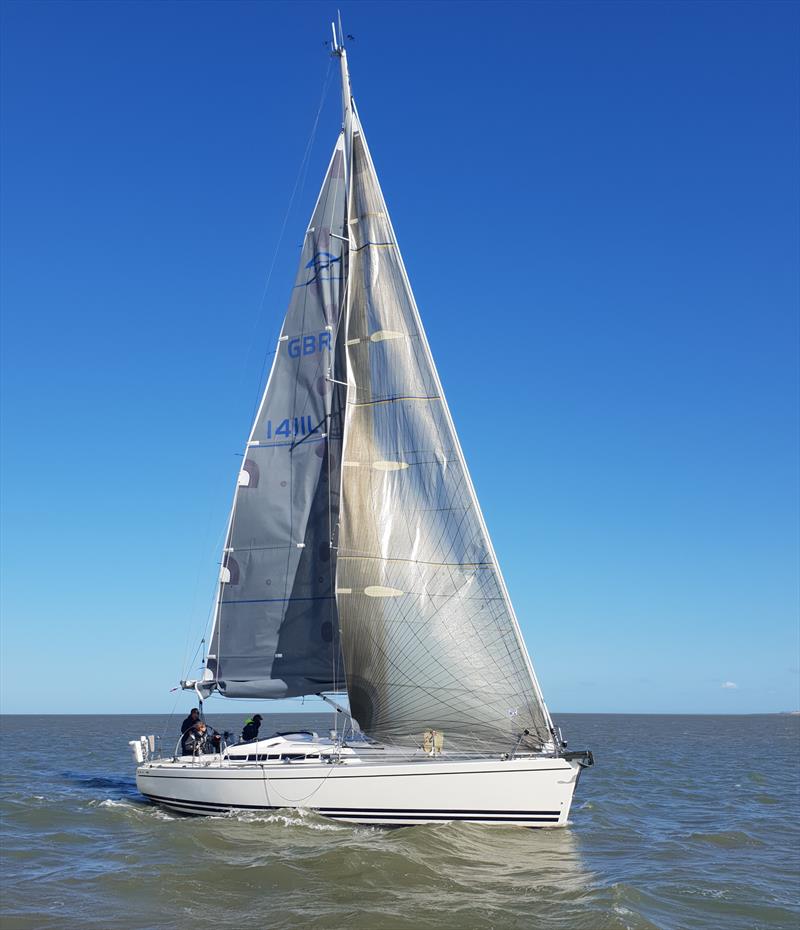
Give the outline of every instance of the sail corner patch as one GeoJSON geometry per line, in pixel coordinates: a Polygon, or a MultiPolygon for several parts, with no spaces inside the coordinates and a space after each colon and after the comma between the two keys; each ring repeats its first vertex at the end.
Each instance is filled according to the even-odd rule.
{"type": "Polygon", "coordinates": [[[257,488],[259,483],[260,471],[257,463],[252,459],[245,459],[241,470],[238,477],[238,487],[257,488]]]}

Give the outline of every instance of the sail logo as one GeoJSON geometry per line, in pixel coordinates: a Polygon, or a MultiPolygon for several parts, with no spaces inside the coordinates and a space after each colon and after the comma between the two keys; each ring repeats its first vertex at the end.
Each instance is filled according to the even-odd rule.
{"type": "Polygon", "coordinates": [[[341,256],[336,256],[331,253],[325,251],[321,251],[316,253],[310,261],[305,265],[305,269],[313,272],[311,276],[308,280],[296,286],[300,287],[307,287],[316,281],[337,280],[341,280],[341,256]],[[339,272],[336,276],[332,273],[324,274],[324,272],[328,272],[332,269],[339,272]],[[338,265],[338,269],[333,267],[338,265]]]}
{"type": "Polygon", "coordinates": [[[321,332],[317,335],[312,334],[295,337],[288,340],[287,347],[288,354],[292,358],[315,354],[326,349],[331,350],[331,332],[321,332]]]}

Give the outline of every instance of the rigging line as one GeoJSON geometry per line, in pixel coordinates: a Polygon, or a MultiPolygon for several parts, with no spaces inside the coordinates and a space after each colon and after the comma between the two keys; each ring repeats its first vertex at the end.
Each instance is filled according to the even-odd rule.
{"type": "Polygon", "coordinates": [[[401,401],[418,400],[423,400],[427,401],[436,400],[442,400],[441,396],[437,395],[402,395],[357,403],[355,402],[348,405],[359,408],[401,401]]]}
{"type": "MultiPolygon", "coordinates": [[[[328,62],[319,103],[310,134],[300,165],[273,254],[254,320],[245,360],[241,370],[239,387],[244,383],[249,361],[255,342],[255,336],[260,322],[263,316],[264,306],[278,255],[298,190],[304,184],[321,114],[330,84],[331,70],[331,62],[328,62]]],[[[270,357],[276,353],[275,346],[277,339],[268,344],[262,361],[256,393],[255,405],[260,401],[258,388],[263,380],[265,368],[270,357]]],[[[210,614],[204,625],[207,633],[209,625],[213,626],[216,616],[221,584],[218,575],[213,583],[217,593],[210,614]]],[[[190,646],[191,629],[187,635],[184,653],[184,663],[190,646]]],[[[225,531],[226,537],[232,530],[233,514],[225,531]]],[[[196,583],[193,604],[196,598],[197,588],[196,583]]],[[[234,494],[234,509],[237,494],[234,494]]],[[[256,416],[254,411],[251,420],[256,416]]]]}
{"type": "Polygon", "coordinates": [[[365,248],[372,247],[391,247],[397,244],[393,242],[379,242],[367,241],[361,245],[353,248],[352,250],[354,253],[359,252],[365,248]]]}
{"type": "MultiPolygon", "coordinates": [[[[210,646],[213,633],[213,622],[216,614],[218,590],[220,586],[220,569],[217,568],[209,585],[210,589],[207,595],[209,606],[203,624],[202,634],[200,643],[206,642],[210,646]]],[[[215,557],[224,545],[225,530],[218,530],[212,547],[207,550],[205,561],[211,561],[211,565],[223,565],[227,553],[223,552],[223,562],[217,562],[215,557]]],[[[186,659],[190,646],[190,639],[188,635],[184,659],[185,677],[190,677],[191,665],[186,666],[186,659]]],[[[192,603],[196,603],[196,597],[192,603]]]]}
{"type": "MultiPolygon", "coordinates": [[[[198,564],[194,585],[190,611],[188,620],[183,659],[181,666],[186,678],[191,666],[187,665],[187,660],[191,646],[193,632],[197,626],[197,622],[194,618],[198,603],[201,584],[201,578],[205,573],[208,563],[219,550],[220,532],[216,534],[211,548],[208,544],[209,537],[213,530],[213,515],[209,507],[205,532],[203,536],[204,542],[202,554],[198,564]]],[[[207,611],[204,621],[201,635],[204,640],[208,632],[209,616],[207,611]]],[[[213,595],[218,583],[217,576],[215,574],[213,589],[209,594],[213,595]]]]}
{"type": "Polygon", "coordinates": [[[284,802],[290,805],[303,804],[319,792],[320,789],[324,786],[336,767],[336,763],[330,760],[328,772],[324,775],[316,786],[311,788],[310,792],[301,798],[288,798],[270,782],[269,773],[267,767],[262,767],[265,790],[270,790],[284,802]]]}
{"type": "MultiPolygon", "coordinates": [[[[174,716],[178,701],[180,698],[180,689],[176,695],[171,711],[169,713],[164,719],[161,725],[161,735],[160,733],[161,751],[163,756],[166,734],[168,726],[171,726],[171,722],[174,716]]],[[[171,754],[174,754],[174,747],[171,754]]]]}
{"type": "MultiPolygon", "coordinates": [[[[186,635],[182,662],[180,667],[185,670],[184,678],[192,666],[186,666],[194,630],[197,630],[198,622],[195,618],[195,612],[198,603],[202,577],[205,573],[209,562],[213,565],[221,543],[223,544],[225,530],[218,530],[210,547],[208,542],[213,529],[214,520],[212,508],[208,508],[206,527],[202,537],[204,541],[198,565],[194,583],[190,610],[187,622],[186,635]]],[[[210,641],[210,626],[213,622],[216,605],[214,596],[219,583],[219,576],[218,572],[213,575],[213,583],[207,596],[212,603],[204,618],[201,633],[201,641],[207,637],[210,641]]]]}
{"type": "Polygon", "coordinates": [[[197,646],[190,662],[188,666],[185,666],[184,678],[190,677],[187,675],[194,667],[198,652],[205,642],[205,636],[200,641],[197,646]]]}
{"type": "MultiPolygon", "coordinates": [[[[332,61],[329,59],[317,110],[309,137],[289,200],[269,267],[249,343],[247,357],[242,369],[242,378],[245,377],[250,354],[255,341],[256,332],[263,315],[264,306],[279,252],[294,202],[299,190],[304,186],[310,160],[310,156],[316,136],[320,118],[331,81],[332,61]]],[[[258,381],[255,391],[256,395],[251,420],[255,417],[255,409],[260,399],[260,390],[269,356],[273,349],[268,349],[263,358],[258,381]]],[[[277,339],[267,344],[273,347],[277,339]]]]}
{"type": "MultiPolygon", "coordinates": [[[[162,726],[161,741],[161,751],[163,755],[164,742],[166,734],[166,730],[172,719],[175,715],[177,704],[181,696],[181,689],[177,689],[176,696],[171,710],[165,719],[162,726]]],[[[191,661],[188,666],[184,666],[185,670],[184,677],[188,677],[188,674],[193,667],[201,647],[205,642],[205,634],[198,644],[191,661]]],[[[194,694],[192,700],[196,700],[196,694],[194,694]]],[[[172,753],[174,754],[175,748],[173,745],[172,753]]],[[[202,700],[200,703],[202,709],[202,700]]]]}

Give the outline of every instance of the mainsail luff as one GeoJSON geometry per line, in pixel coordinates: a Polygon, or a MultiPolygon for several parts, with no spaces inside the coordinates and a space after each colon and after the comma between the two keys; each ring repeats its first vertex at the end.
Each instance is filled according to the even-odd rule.
{"type": "Polygon", "coordinates": [[[430,728],[447,731],[451,745],[509,748],[513,744],[539,748],[551,741],[552,724],[538,685],[480,511],[435,368],[355,107],[349,203],[350,255],[346,333],[348,388],[337,577],[337,603],[352,713],[368,734],[385,742],[418,743],[423,730],[430,728]]]}

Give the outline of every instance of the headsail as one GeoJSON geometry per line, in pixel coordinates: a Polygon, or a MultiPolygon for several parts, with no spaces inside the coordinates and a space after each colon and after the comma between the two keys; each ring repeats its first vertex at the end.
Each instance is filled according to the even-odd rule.
{"type": "Polygon", "coordinates": [[[335,563],[331,540],[338,510],[344,389],[335,383],[333,373],[345,273],[345,133],[340,134],[306,236],[296,281],[267,386],[249,439],[233,505],[222,564],[215,619],[206,662],[206,690],[216,687],[224,696],[261,698],[284,697],[340,689],[343,683],[334,583],[335,563]]]}
{"type": "Polygon", "coordinates": [[[418,743],[427,728],[443,731],[449,747],[507,749],[515,745],[540,748],[550,740],[551,721],[543,703],[480,512],[416,307],[363,132],[357,119],[354,123],[349,217],[350,255],[346,319],[347,391],[337,578],[337,597],[351,711],[367,734],[385,743],[418,743]]]}

